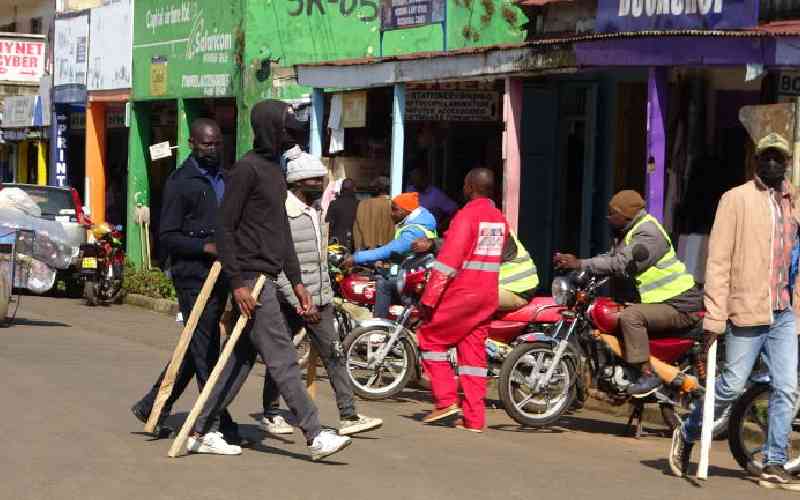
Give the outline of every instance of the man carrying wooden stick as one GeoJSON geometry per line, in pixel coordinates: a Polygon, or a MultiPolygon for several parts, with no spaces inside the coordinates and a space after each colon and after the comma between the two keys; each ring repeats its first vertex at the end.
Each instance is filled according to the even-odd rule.
{"type": "MultiPolygon", "coordinates": [[[[224,188],[220,162],[221,134],[219,126],[213,120],[200,118],[192,123],[189,142],[193,152],[178,170],[172,173],[166,182],[159,235],[160,242],[170,262],[169,266],[183,319],[187,321],[211,268],[217,253],[214,235],[224,188]]],[[[171,394],[162,411],[156,431],[157,435],[168,434],[172,431],[163,425],[174,402],[178,399],[194,375],[201,390],[216,362],[220,351],[219,321],[226,305],[228,288],[221,278],[211,293],[189,344],[190,355],[185,357],[178,372],[171,394]]],[[[167,369],[166,367],[149,392],[131,408],[133,415],[142,422],[147,422],[167,369]]],[[[228,441],[239,442],[238,427],[225,411],[221,416],[223,433],[228,441]]]]}
{"type": "Polygon", "coordinates": [[[250,115],[254,134],[254,147],[226,173],[226,190],[222,205],[222,215],[217,239],[224,274],[229,278],[236,304],[241,314],[251,318],[195,424],[194,431],[187,444],[187,451],[237,455],[242,450],[237,446],[223,446],[218,433],[219,415],[237,395],[254,364],[256,353],[260,355],[305,437],[313,459],[317,460],[342,450],[351,443],[351,439],[321,428],[316,407],[310,399],[302,380],[292,339],[282,315],[277,296],[276,278],[283,270],[299,303],[297,312],[313,321],[318,312],[301,281],[301,273],[291,234],[286,209],[287,185],[279,163],[281,154],[299,141],[295,137],[302,128],[288,105],[280,101],[266,100],[254,106],[250,115]],[[252,297],[251,290],[259,274],[268,277],[258,299],[252,297]]]}
{"type": "MultiPolygon", "coordinates": [[[[757,167],[754,179],[725,193],[719,203],[709,243],[705,290],[706,313],[704,323],[706,352],[720,334],[725,333],[725,364],[715,384],[714,404],[715,422],[744,391],[755,362],[763,355],[769,370],[771,389],[768,418],[768,428],[759,483],[764,488],[800,490],[800,484],[794,481],[784,467],[788,459],[797,384],[798,339],[789,281],[792,250],[797,243],[798,207],[794,189],[784,177],[791,152],[788,140],[773,132],[758,142],[756,152],[757,167]]],[[[687,474],[694,442],[700,438],[703,406],[697,403],[693,412],[673,434],[669,463],[672,471],[678,478],[687,474]]]]}

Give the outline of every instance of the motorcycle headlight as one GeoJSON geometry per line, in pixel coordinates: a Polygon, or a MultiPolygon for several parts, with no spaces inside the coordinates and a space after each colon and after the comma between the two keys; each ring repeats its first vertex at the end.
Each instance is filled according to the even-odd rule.
{"type": "Polygon", "coordinates": [[[401,269],[398,274],[396,280],[396,288],[398,295],[402,296],[403,292],[405,288],[406,281],[406,277],[407,273],[405,269],[401,269]]]}
{"type": "Polygon", "coordinates": [[[575,302],[575,289],[568,279],[561,277],[556,277],[552,283],[552,295],[557,305],[570,306],[575,302]]]}

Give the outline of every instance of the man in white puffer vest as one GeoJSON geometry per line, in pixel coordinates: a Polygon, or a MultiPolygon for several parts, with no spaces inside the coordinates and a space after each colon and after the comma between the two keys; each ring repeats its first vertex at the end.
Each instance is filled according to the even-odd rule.
{"type": "MultiPolygon", "coordinates": [[[[284,315],[292,333],[304,326],[324,365],[335,394],[340,416],[340,435],[349,435],[374,429],[382,425],[382,420],[361,415],[356,412],[351,381],[347,373],[340,341],[334,325],[333,294],[328,271],[327,254],[328,228],[322,221],[320,211],[312,205],[314,193],[321,193],[327,170],[318,159],[304,152],[297,146],[285,153],[287,164],[287,182],[289,189],[286,205],[295,251],[301,268],[302,282],[311,296],[317,309],[316,313],[305,317],[298,314],[298,303],[288,279],[282,272],[278,279],[279,297],[284,315]]],[[[274,434],[290,434],[294,430],[279,413],[279,390],[267,373],[263,393],[264,414],[261,425],[268,432],[274,434]]]]}

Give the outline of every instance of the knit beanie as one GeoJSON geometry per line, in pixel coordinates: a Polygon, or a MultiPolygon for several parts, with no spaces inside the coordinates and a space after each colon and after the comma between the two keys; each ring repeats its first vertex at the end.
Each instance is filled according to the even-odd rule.
{"type": "Polygon", "coordinates": [[[419,208],[419,194],[416,192],[410,192],[406,193],[402,193],[396,196],[392,200],[394,204],[407,211],[411,212],[419,208]]]}
{"type": "Polygon", "coordinates": [[[287,161],[286,180],[290,184],[303,180],[312,178],[325,177],[328,171],[324,164],[317,158],[303,151],[298,145],[285,152],[285,157],[287,161]]]}
{"type": "Polygon", "coordinates": [[[631,190],[623,190],[613,196],[609,203],[609,208],[612,210],[620,213],[628,219],[634,219],[639,212],[646,207],[645,202],[638,192],[631,190]]]}

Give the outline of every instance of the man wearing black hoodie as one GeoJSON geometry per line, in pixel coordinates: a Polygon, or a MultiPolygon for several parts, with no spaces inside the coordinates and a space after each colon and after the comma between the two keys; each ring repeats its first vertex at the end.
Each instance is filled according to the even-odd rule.
{"type": "Polygon", "coordinates": [[[268,99],[254,106],[251,113],[251,123],[254,134],[254,148],[225,173],[226,187],[221,209],[222,215],[216,238],[225,277],[229,280],[239,311],[251,320],[235,348],[194,427],[194,433],[188,442],[188,451],[233,455],[241,453],[241,448],[220,441],[218,431],[220,412],[227,407],[241,389],[255,361],[256,353],[260,355],[305,437],[314,461],[335,453],[352,443],[350,438],[339,436],[333,431],[321,429],[316,406],[310,399],[302,381],[296,352],[278,302],[276,280],[281,271],[285,273],[299,302],[298,313],[309,318],[317,317],[313,302],[302,284],[299,264],[295,252],[285,207],[287,187],[280,163],[280,156],[297,142],[296,132],[303,129],[287,103],[268,99]],[[258,276],[263,274],[268,278],[258,299],[253,297],[251,291],[258,276]]]}

